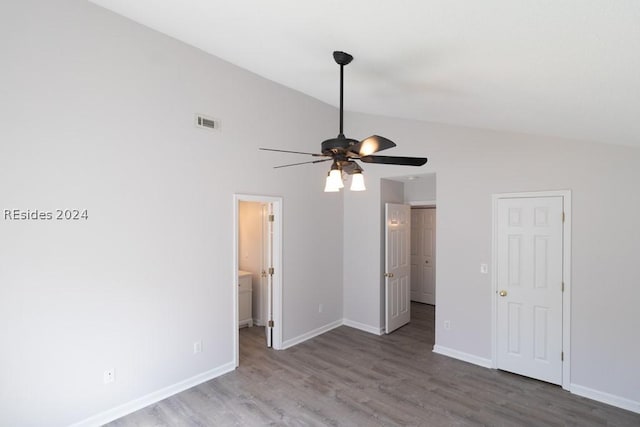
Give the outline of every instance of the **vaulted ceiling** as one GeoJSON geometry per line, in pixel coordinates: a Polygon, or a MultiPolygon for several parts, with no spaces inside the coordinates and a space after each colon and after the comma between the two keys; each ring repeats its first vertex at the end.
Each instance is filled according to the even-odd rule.
{"type": "Polygon", "coordinates": [[[350,111],[458,125],[563,137],[582,140],[640,146],[640,0],[322,0],[307,1],[285,0],[91,0],[97,4],[269,79],[333,105],[338,105],[338,67],[332,59],[332,50],[345,50],[356,58],[345,70],[345,108],[350,111]]]}

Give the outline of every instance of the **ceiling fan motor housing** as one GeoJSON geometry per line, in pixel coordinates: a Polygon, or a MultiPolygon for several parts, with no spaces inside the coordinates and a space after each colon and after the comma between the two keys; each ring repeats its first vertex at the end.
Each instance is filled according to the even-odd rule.
{"type": "Polygon", "coordinates": [[[352,145],[356,144],[360,141],[342,136],[340,137],[329,139],[322,142],[321,146],[321,150],[322,154],[329,155],[340,153],[346,153],[352,145]]]}

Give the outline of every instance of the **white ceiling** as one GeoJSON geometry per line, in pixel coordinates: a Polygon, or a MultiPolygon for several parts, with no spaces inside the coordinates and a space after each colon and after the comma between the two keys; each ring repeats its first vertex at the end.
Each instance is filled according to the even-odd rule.
{"type": "Polygon", "coordinates": [[[332,50],[345,50],[356,58],[345,70],[345,110],[468,126],[640,146],[640,1],[636,0],[319,0],[312,1],[288,0],[94,0],[93,2],[260,75],[333,105],[338,103],[339,68],[332,59],[332,50]]]}

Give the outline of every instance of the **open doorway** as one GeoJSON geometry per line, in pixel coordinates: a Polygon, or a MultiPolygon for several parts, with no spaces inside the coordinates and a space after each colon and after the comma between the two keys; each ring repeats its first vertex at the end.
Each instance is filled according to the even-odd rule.
{"type": "MultiPolygon", "coordinates": [[[[407,301],[410,308],[409,322],[422,324],[429,329],[424,331],[431,337],[435,333],[436,273],[436,176],[434,173],[381,179],[381,200],[383,207],[389,203],[401,204],[410,209],[410,234],[409,238],[410,270],[410,294],[406,296],[407,301]]],[[[395,274],[389,278],[387,274],[388,264],[387,256],[383,254],[383,264],[385,268],[385,276],[381,290],[382,298],[382,312],[384,316],[383,323],[387,334],[394,329],[387,326],[387,313],[389,306],[389,296],[386,291],[389,287],[390,281],[395,278],[395,274]]],[[[383,229],[383,252],[386,254],[393,253],[388,251],[389,238],[383,229]]]]}
{"type": "MultiPolygon", "coordinates": [[[[234,343],[236,366],[240,361],[240,328],[250,328],[254,341],[257,334],[261,335],[265,347],[281,348],[282,314],[282,288],[281,284],[282,260],[282,199],[278,197],[235,194],[234,199],[234,221],[233,270],[235,279],[233,284],[234,304],[234,343]]],[[[249,336],[246,329],[243,334],[249,336]]]]}

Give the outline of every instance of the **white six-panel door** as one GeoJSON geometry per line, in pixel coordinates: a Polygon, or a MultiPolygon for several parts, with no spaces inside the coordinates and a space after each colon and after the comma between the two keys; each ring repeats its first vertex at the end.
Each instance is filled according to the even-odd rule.
{"type": "Polygon", "coordinates": [[[409,205],[386,203],[385,208],[385,234],[386,238],[385,251],[385,315],[386,323],[385,330],[387,334],[408,323],[410,319],[410,229],[411,210],[409,205]]]}
{"type": "Polygon", "coordinates": [[[563,197],[523,197],[499,199],[497,205],[497,239],[496,244],[497,264],[497,328],[497,368],[556,384],[562,384],[562,368],[563,246],[563,197]]]}
{"type": "Polygon", "coordinates": [[[435,305],[435,232],[436,208],[411,208],[411,300],[428,304],[435,305]]]}

